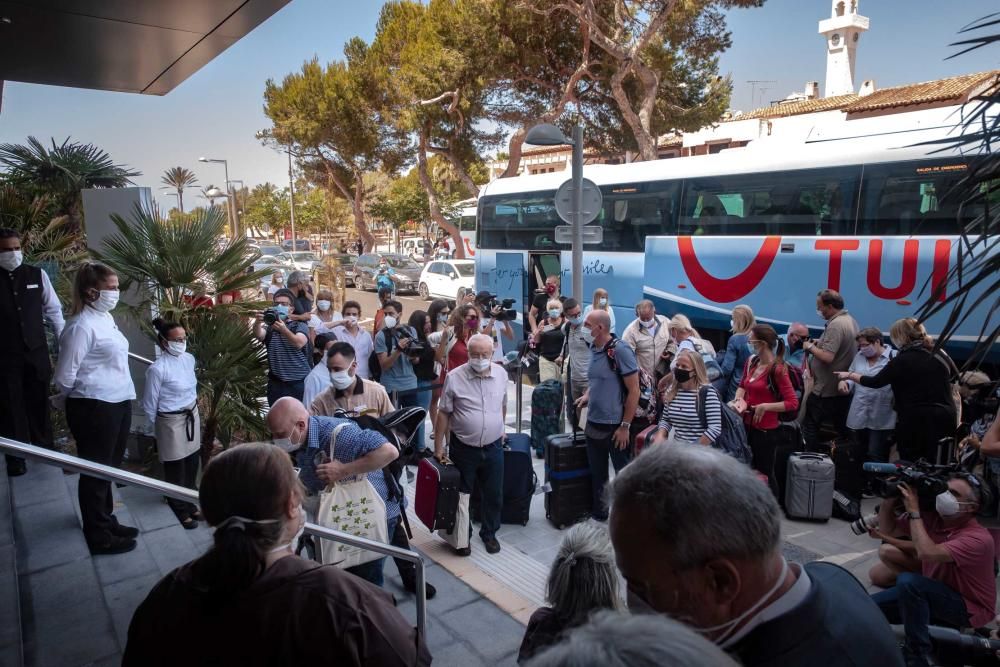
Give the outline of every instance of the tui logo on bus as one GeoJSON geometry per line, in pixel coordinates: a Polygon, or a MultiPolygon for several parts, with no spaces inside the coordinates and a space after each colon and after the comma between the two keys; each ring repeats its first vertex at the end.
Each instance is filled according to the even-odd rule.
{"type": "MultiPolygon", "coordinates": [[[[917,281],[920,243],[934,243],[934,248],[929,293],[936,293],[942,302],[946,297],[945,286],[948,280],[952,242],[946,239],[908,239],[903,242],[902,264],[898,281],[887,286],[885,281],[894,279],[883,275],[884,240],[872,238],[868,243],[866,282],[869,292],[875,297],[886,300],[903,301],[919,287],[917,281]]],[[[723,278],[712,275],[702,264],[696,255],[692,236],[677,237],[678,249],[682,265],[693,288],[706,299],[718,303],[732,303],[744,298],[758,287],[770,270],[781,249],[782,236],[766,236],[759,249],[746,267],[734,276],[723,278]]],[[[813,241],[815,251],[828,253],[827,288],[840,291],[844,256],[861,250],[861,241],[857,239],[831,238],[818,238],[813,241]]]]}

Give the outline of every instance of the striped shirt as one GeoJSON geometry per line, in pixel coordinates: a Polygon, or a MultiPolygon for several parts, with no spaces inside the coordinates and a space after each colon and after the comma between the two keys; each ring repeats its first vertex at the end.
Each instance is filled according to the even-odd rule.
{"type": "Polygon", "coordinates": [[[718,393],[710,388],[706,395],[705,411],[707,428],[703,427],[697,406],[699,390],[680,389],[671,402],[664,407],[659,424],[659,428],[667,431],[674,430],[674,439],[688,442],[698,442],[704,434],[712,443],[721,435],[722,425],[721,405],[718,393]]]}
{"type": "MultiPolygon", "coordinates": [[[[295,382],[303,380],[308,376],[312,368],[309,357],[309,344],[305,345],[301,348],[297,348],[282,334],[273,330],[268,333],[267,343],[268,361],[271,375],[285,382],[295,382]]],[[[297,334],[302,334],[308,337],[308,326],[305,322],[290,320],[284,321],[289,330],[297,334]]]]}

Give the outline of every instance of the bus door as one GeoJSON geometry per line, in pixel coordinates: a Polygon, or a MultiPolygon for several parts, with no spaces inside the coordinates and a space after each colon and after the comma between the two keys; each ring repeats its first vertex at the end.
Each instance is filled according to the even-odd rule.
{"type": "Polygon", "coordinates": [[[527,300],[527,272],[524,265],[525,257],[522,252],[495,252],[495,271],[488,276],[484,275],[478,284],[478,289],[485,289],[495,293],[498,301],[509,299],[515,301],[510,308],[518,313],[517,320],[511,322],[514,333],[514,341],[502,339],[504,353],[516,348],[516,343],[523,339],[523,332],[526,328],[526,315],[531,302],[527,300]]]}
{"type": "MultiPolygon", "coordinates": [[[[529,252],[528,262],[529,266],[527,300],[524,311],[525,321],[529,310],[536,295],[544,291],[545,280],[551,275],[559,276],[562,282],[561,254],[557,252],[529,252]]],[[[568,286],[561,285],[561,291],[564,295],[568,286]]]]}

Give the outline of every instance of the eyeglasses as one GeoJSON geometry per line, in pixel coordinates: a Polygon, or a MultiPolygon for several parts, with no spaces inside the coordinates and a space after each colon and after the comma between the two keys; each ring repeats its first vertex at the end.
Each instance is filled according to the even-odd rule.
{"type": "Polygon", "coordinates": [[[451,312],[452,311],[441,311],[440,310],[439,315],[444,316],[450,316],[451,312]]]}

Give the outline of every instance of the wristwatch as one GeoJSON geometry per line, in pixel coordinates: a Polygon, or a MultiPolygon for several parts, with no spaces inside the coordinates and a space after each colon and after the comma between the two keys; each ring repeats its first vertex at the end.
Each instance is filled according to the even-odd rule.
{"type": "Polygon", "coordinates": [[[630,422],[622,421],[619,426],[619,428],[624,428],[629,429],[631,425],[631,423],[630,422]]]}
{"type": "Polygon", "coordinates": [[[921,515],[919,511],[910,511],[908,512],[907,513],[908,519],[911,520],[920,519],[921,515]]]}

